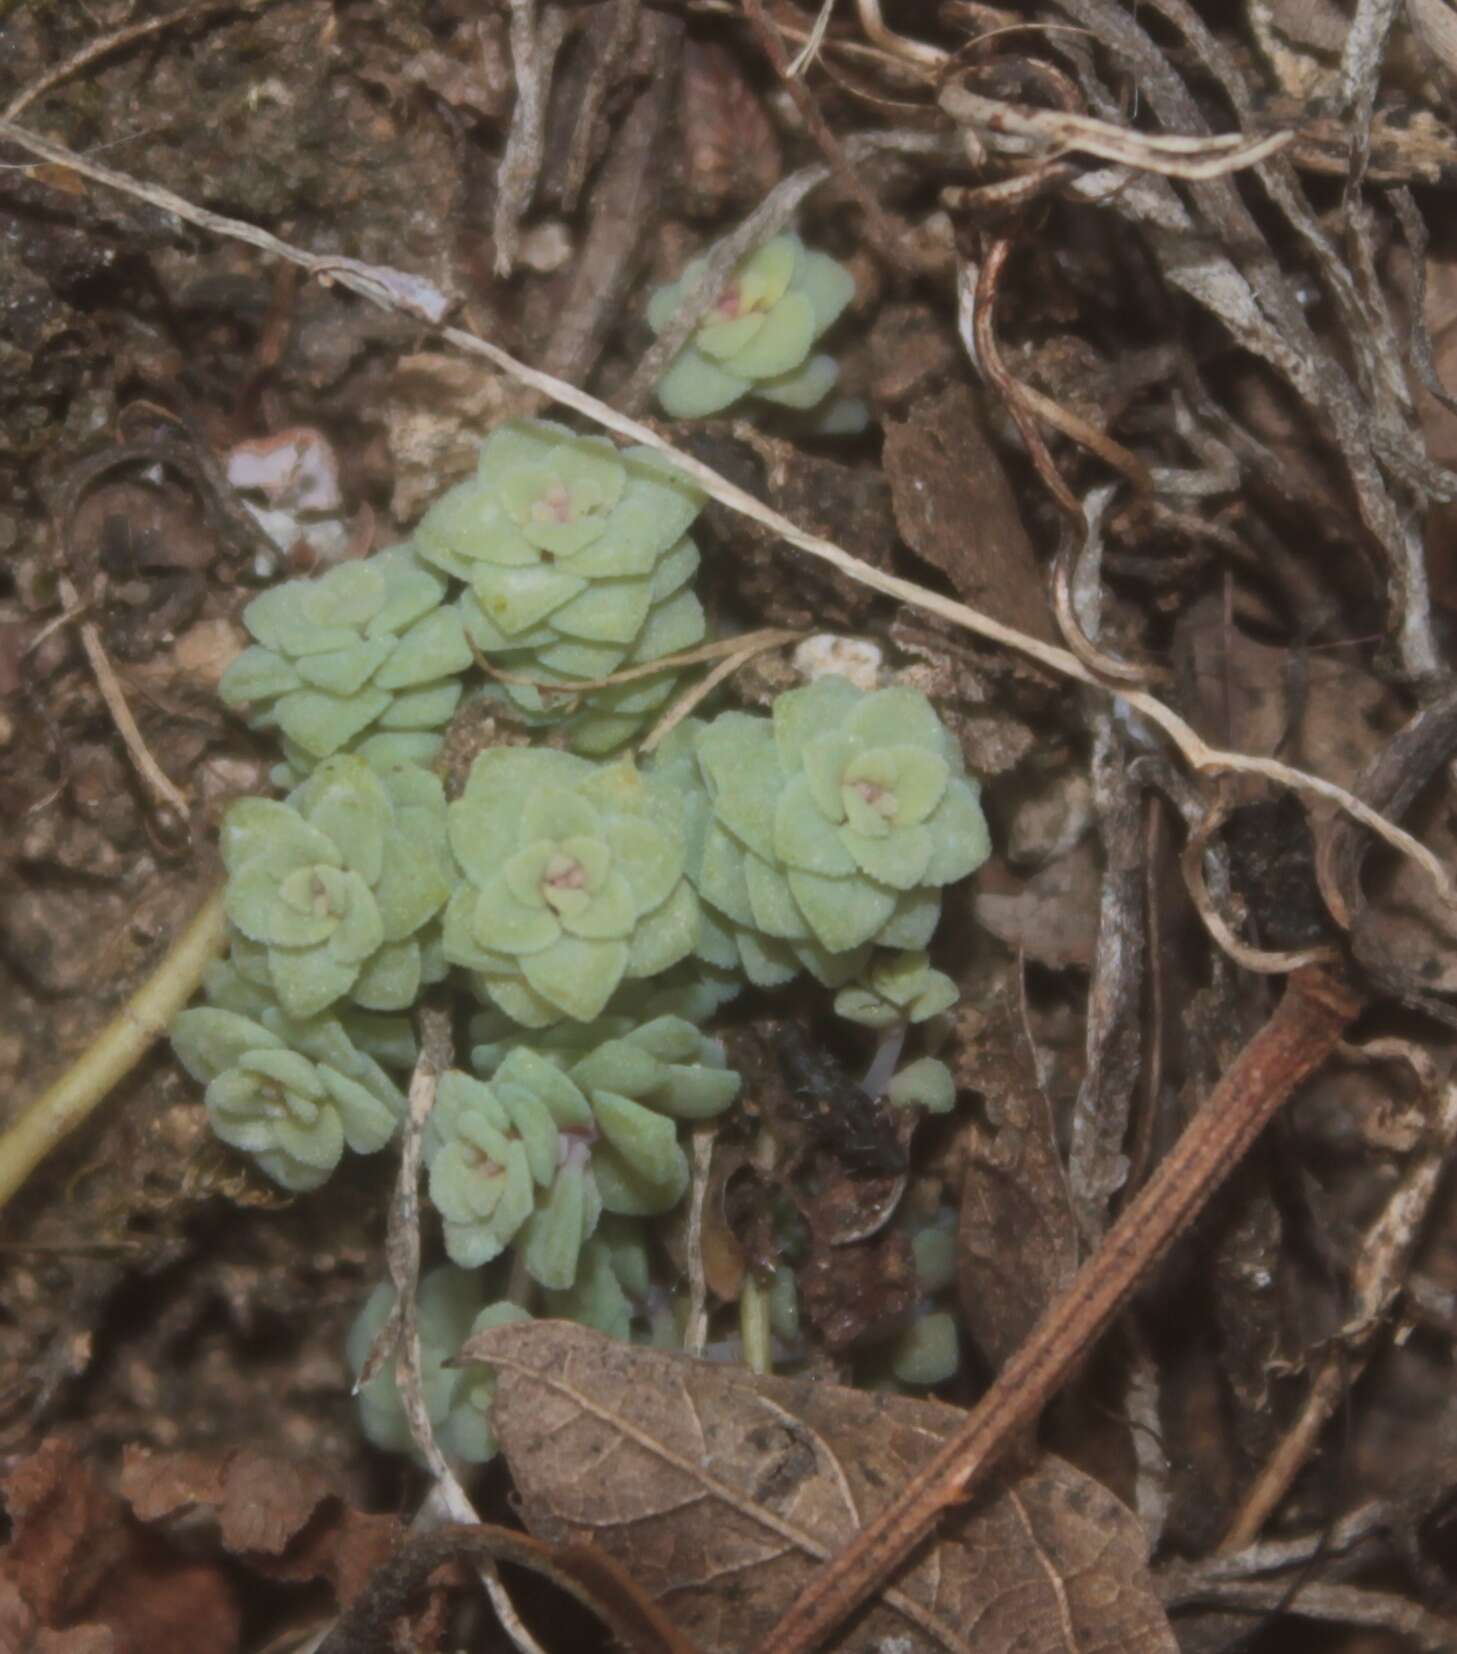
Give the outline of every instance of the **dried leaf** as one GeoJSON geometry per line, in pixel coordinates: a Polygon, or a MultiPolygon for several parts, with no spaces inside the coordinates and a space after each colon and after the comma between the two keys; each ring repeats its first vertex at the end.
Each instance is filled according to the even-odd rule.
{"type": "Polygon", "coordinates": [[[39,1620],[51,1626],[73,1616],[130,1548],[130,1542],[122,1526],[123,1509],[68,1442],[49,1437],[33,1455],[21,1461],[3,1481],[4,1497],[13,1532],[0,1564],[39,1620]]]}
{"type": "MultiPolygon", "coordinates": [[[[764,1378],[674,1354],[632,1348],[567,1323],[534,1322],[494,1330],[469,1341],[461,1358],[489,1361],[499,1374],[494,1420],[531,1529],[551,1540],[590,1539],[611,1554],[705,1649],[735,1654],[757,1647],[817,1566],[884,1505],[957,1427],[963,1415],[950,1407],[800,1380],[764,1378]]],[[[1100,1485],[1065,1463],[1045,1456],[1031,1474],[947,1518],[937,1542],[836,1645],[841,1654],[884,1649],[986,1654],[1029,1648],[1171,1654],[1176,1645],[1147,1578],[1142,1533],[1131,1513],[1100,1485]]]]}
{"type": "Polygon", "coordinates": [[[233,1453],[158,1453],[135,1447],[125,1452],[120,1489],[138,1520],[153,1525],[175,1515],[202,1510],[215,1513],[222,1545],[235,1555],[245,1555],[251,1570],[288,1582],[328,1580],[342,1608],[356,1597],[399,1542],[400,1524],[395,1516],[366,1514],[344,1503],[326,1477],[311,1468],[246,1450],[233,1453]]]}
{"type": "Polygon", "coordinates": [[[962,385],[915,402],[904,421],[887,420],[884,462],[900,534],[920,556],[948,576],[961,598],[997,619],[1050,642],[1056,636],[1038,565],[1007,477],[972,393],[962,385]]]}
{"type": "Polygon", "coordinates": [[[13,1526],[13,1539],[0,1555],[0,1647],[71,1654],[233,1654],[239,1644],[240,1616],[230,1580],[212,1561],[180,1557],[153,1543],[132,1521],[122,1500],[108,1489],[68,1443],[52,1438],[14,1470],[4,1486],[13,1526]],[[8,1641],[13,1622],[21,1627],[8,1641]]]}
{"type": "Polygon", "coordinates": [[[1078,1234],[1048,1102],[1041,1086],[1034,1053],[1015,1004],[1006,995],[994,1004],[956,1065],[958,1089],[979,1092],[988,1126],[967,1125],[969,1160],[962,1185],[958,1233],[958,1289],[966,1328],[991,1367],[999,1367],[1030,1331],[1047,1306],[1070,1280],[1078,1262],[1078,1234]]]}

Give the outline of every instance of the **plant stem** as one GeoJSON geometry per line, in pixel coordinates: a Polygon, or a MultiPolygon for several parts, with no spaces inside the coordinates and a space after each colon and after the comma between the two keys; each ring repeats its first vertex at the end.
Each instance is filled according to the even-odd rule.
{"type": "Polygon", "coordinates": [[[1152,1178],[1132,1201],[962,1424],[906,1488],[819,1571],[761,1645],[759,1654],[808,1654],[900,1567],[948,1507],[960,1504],[986,1483],[1002,1449],[1035,1421],[1151,1267],[1197,1215],[1285,1100],[1330,1054],[1363,1002],[1340,976],[1311,966],[1293,975],[1280,1006],[1230,1066],[1152,1178]]]}
{"type": "Polygon", "coordinates": [[[195,992],[208,965],[222,952],[226,937],[222,887],[214,891],[170,949],[160,966],[71,1066],[16,1118],[0,1138],[0,1210],[5,1206],[43,1158],[80,1126],[138,1062],[195,992]]]}

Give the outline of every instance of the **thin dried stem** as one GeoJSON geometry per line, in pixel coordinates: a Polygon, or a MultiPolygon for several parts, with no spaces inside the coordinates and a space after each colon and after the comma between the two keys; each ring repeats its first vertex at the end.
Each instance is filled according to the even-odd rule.
{"type": "MultiPolygon", "coordinates": [[[[417,1317],[417,1296],[421,1256],[419,1194],[423,1133],[435,1103],[438,1080],[452,1062],[449,1019],[441,1010],[428,1009],[421,1013],[421,1049],[409,1088],[399,1171],[388,1221],[386,1253],[396,1300],[366,1359],[357,1384],[364,1384],[394,1349],[396,1383],[414,1441],[434,1480],[436,1500],[453,1523],[474,1526],[481,1521],[470,1499],[437,1444],[423,1392],[417,1317]]],[[[490,1557],[481,1557],[478,1571],[500,1622],[520,1654],[546,1654],[520,1620],[490,1557]]]]}
{"type": "Polygon", "coordinates": [[[67,617],[76,618],[83,648],[100,692],[133,765],[155,805],[164,812],[171,812],[178,822],[184,822],[190,817],[190,808],[185,797],[165,774],[145,743],[94,622],[80,617],[83,603],[69,576],[62,574],[57,577],[57,587],[64,603],[67,617]]]}
{"type": "MultiPolygon", "coordinates": [[[[457,348],[486,359],[519,382],[627,440],[653,448],[713,498],[853,580],[1018,653],[1059,676],[1105,690],[1107,686],[1070,651],[1045,642],[944,595],[873,567],[827,538],[810,533],[690,455],[674,447],[650,427],[557,377],[534,369],[477,334],[441,325],[440,336],[457,348]]],[[[346,287],[379,306],[439,325],[450,303],[428,280],[392,268],[339,257],[313,255],[251,225],[200,209],[173,192],[138,181],[0,119],[0,136],[82,175],[175,213],[200,227],[247,242],[346,287]]],[[[1221,750],[1206,743],[1185,720],[1148,692],[1126,689],[1116,692],[1124,707],[1161,730],[1197,773],[1245,773],[1329,801],[1423,869],[1444,901],[1457,907],[1457,883],[1430,849],[1340,786],[1279,761],[1221,750]]],[[[925,134],[884,134],[871,147],[923,152],[943,147],[925,134]]],[[[823,181],[827,169],[806,169],[823,181]]]]}

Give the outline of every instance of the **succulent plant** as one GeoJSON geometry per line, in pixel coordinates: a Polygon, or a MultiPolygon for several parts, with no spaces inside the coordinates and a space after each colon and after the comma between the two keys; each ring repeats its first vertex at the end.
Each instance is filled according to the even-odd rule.
{"type": "Polygon", "coordinates": [[[273,994],[266,949],[235,934],[226,958],[213,962],[203,977],[203,991],[209,1005],[258,1021],[305,1057],[351,1071],[338,1055],[340,1037],[354,1050],[391,1072],[408,1073],[415,1064],[418,1049],[408,1017],[365,1012],[348,1005],[336,1005],[326,1012],[302,1021],[286,1016],[273,994]]]}
{"type": "Polygon", "coordinates": [[[499,1008],[525,1027],[543,1027],[564,1017],[586,1022],[598,1017],[623,979],[649,978],[690,954],[698,937],[699,904],[684,876],[683,804],[672,788],[639,772],[629,759],[603,765],[550,749],[493,748],[476,757],[463,796],[449,807],[449,840],[465,877],[447,907],[444,930],[445,957],[476,972],[478,985],[499,1008]]]}
{"type": "Polygon", "coordinates": [[[542,1284],[559,1290],[573,1285],[581,1245],[594,1229],[602,1207],[587,1164],[595,1128],[592,1111],[585,1097],[554,1065],[523,1047],[506,1060],[490,1085],[457,1070],[441,1076],[424,1143],[431,1202],[442,1215],[446,1250],[456,1264],[472,1268],[491,1261],[520,1237],[523,1264],[542,1284]]]}
{"type": "Polygon", "coordinates": [[[647,1300],[652,1285],[645,1233],[639,1220],[607,1214],[583,1247],[577,1277],[571,1288],[546,1294],[545,1310],[551,1317],[570,1320],[624,1341],[631,1337],[637,1306],[647,1300]]]}
{"type": "MultiPolygon", "coordinates": [[[[699,1026],[741,990],[737,978],[690,961],[655,979],[622,983],[601,1016],[588,1023],[562,1021],[532,1034],[531,1047],[567,1066],[609,1039],[621,1039],[660,1017],[673,1017],[699,1026]]],[[[508,1053],[521,1041],[521,1026],[498,1010],[480,1010],[469,1021],[470,1066],[483,1077],[490,1078],[508,1053]]],[[[707,1041],[701,1060],[716,1068],[722,1064],[722,1047],[715,1041],[707,1041]]]]}
{"type": "Polygon", "coordinates": [[[930,967],[928,955],[922,950],[909,950],[875,957],[861,981],[843,988],[834,999],[834,1010],[842,1017],[878,1031],[924,1022],[949,1010],[958,998],[958,988],[949,976],[930,967]]]}
{"type": "Polygon", "coordinates": [[[891,1079],[886,1093],[890,1101],[897,1106],[921,1108],[927,1112],[939,1114],[951,1112],[955,1106],[956,1086],[950,1070],[944,1062],[932,1057],[922,1057],[901,1068],[891,1079]]]}
{"type": "Polygon", "coordinates": [[[437,777],[409,765],[379,772],[359,757],[341,753],[325,761],[284,803],[252,797],[232,805],[223,824],[222,849],[228,877],[225,905],[229,920],[245,939],[265,947],[271,986],[285,1014],[297,1020],[310,1019],[346,995],[368,1010],[406,1010],[415,1002],[423,977],[422,932],[443,905],[450,889],[443,789],[437,777]]]}
{"type": "MultiPolygon", "coordinates": [[[[513,1303],[497,1302],[482,1307],[479,1277],[447,1265],[422,1277],[416,1299],[422,1398],[438,1444],[447,1457],[466,1463],[481,1463],[493,1457],[497,1448],[488,1417],[496,1383],[490,1368],[480,1364],[446,1367],[469,1337],[489,1328],[530,1318],[526,1311],[513,1303]]],[[[396,1380],[396,1362],[392,1355],[356,1395],[366,1438],[383,1450],[418,1455],[396,1380]]],[[[368,1297],[347,1338],[346,1354],[351,1369],[357,1378],[393,1307],[396,1292],[384,1282],[368,1297]]]]}
{"type": "MultiPolygon", "coordinates": [[[[679,1120],[700,1120],[715,1117],[730,1105],[739,1091],[739,1076],[726,1068],[722,1044],[702,1033],[690,1020],[665,1014],[637,1026],[624,1017],[605,1017],[589,1024],[562,1023],[534,1038],[533,1049],[564,1067],[576,1084],[591,1096],[600,1090],[615,1093],[679,1120]]],[[[490,1079],[518,1046],[493,1043],[474,1047],[472,1065],[490,1079]]]]}
{"type": "MultiPolygon", "coordinates": [[[[484,443],[476,477],[447,493],[424,517],[414,537],[421,556],[468,584],[459,607],[469,639],[498,666],[544,685],[604,677],[624,666],[645,665],[703,640],[704,616],[690,585],[699,556],[687,533],[703,499],[650,448],[618,449],[604,439],[584,437],[550,421],[522,420],[500,427],[484,443]]],[[[578,712],[576,699],[546,694],[529,684],[502,683],[497,689],[530,716],[557,721],[571,714],[567,736],[580,751],[597,754],[628,740],[671,692],[672,678],[667,674],[603,688],[578,712]]]]}
{"type": "Polygon", "coordinates": [[[508,1246],[517,1246],[526,1272],[548,1289],[561,1292],[575,1286],[581,1249],[595,1230],[603,1210],[631,1216],[661,1213],[676,1205],[688,1186],[688,1164],[677,1138],[676,1118],[697,1119],[722,1111],[737,1093],[738,1077],[711,1063],[717,1053],[694,1026],[678,1019],[664,1018],[637,1031],[641,1038],[606,1041],[571,1066],[522,1045],[515,1046],[484,1081],[457,1071],[442,1077],[424,1142],[431,1200],[443,1218],[446,1249],[453,1261],[467,1268],[490,1262],[508,1246]]]}
{"type": "Polygon", "coordinates": [[[279,729],[296,768],[336,753],[368,729],[416,733],[442,728],[461,698],[460,674],[473,663],[459,612],[445,601],[447,585],[402,545],[365,559],[343,563],[318,578],[288,581],[268,590],[248,604],[242,619],[256,641],[229,666],[218,689],[226,704],[252,706],[254,727],[279,729]]]}
{"type": "Polygon", "coordinates": [[[187,1071],[206,1086],[204,1101],[214,1133],[226,1144],[252,1155],[266,1175],[286,1189],[301,1193],[320,1186],[338,1165],[346,1146],[358,1153],[376,1152],[392,1138],[404,1110],[404,1097],[378,1064],[355,1047],[337,1020],[321,1019],[303,1033],[304,1050],[294,1048],[280,1031],[239,1013],[214,1007],[200,1007],[181,1012],[171,1027],[173,1047],[187,1071]]]}
{"type": "Polygon", "coordinates": [[[918,1387],[927,1387],[942,1383],[955,1375],[960,1363],[959,1337],[955,1317],[943,1310],[920,1314],[894,1341],[889,1351],[889,1364],[894,1377],[902,1384],[918,1387]]]}
{"type": "Polygon", "coordinates": [[[990,846],[976,783],[966,776],[959,748],[924,696],[903,687],[866,692],[835,675],[777,697],[771,719],[729,711],[706,725],[682,725],[663,746],[656,767],[688,801],[688,872],[706,907],[698,951],[715,966],[738,964],[758,986],[777,986],[805,966],[828,986],[840,987],[863,969],[871,942],[905,951],[925,948],[940,913],[939,887],[968,875],[985,859],[990,846]]]}
{"type": "MultiPolygon", "coordinates": [[[[838,380],[838,368],[831,356],[811,353],[813,346],[838,318],[854,295],[854,279],[845,267],[823,253],[807,250],[795,234],[777,235],[738,265],[707,315],[657,386],[656,395],[671,417],[700,417],[722,411],[750,393],[794,410],[818,405],[838,380]]],[[[701,276],[707,255],[690,263],[676,282],[656,290],[648,301],[647,320],[660,334],[701,276]]]]}

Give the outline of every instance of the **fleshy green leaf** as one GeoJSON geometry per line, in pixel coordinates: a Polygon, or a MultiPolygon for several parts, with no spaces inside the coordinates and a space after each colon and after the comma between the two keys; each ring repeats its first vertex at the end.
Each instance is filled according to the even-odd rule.
{"type": "Polygon", "coordinates": [[[521,960],[522,973],[531,989],[567,1016],[586,1022],[600,1015],[623,976],[630,955],[626,943],[619,941],[592,941],[565,935],[546,949],[525,955],[521,960]]]}
{"type": "Polygon", "coordinates": [[[340,697],[313,690],[299,690],[281,697],[275,708],[278,724],[286,736],[314,758],[323,758],[338,750],[375,720],[391,706],[391,697],[388,693],[370,686],[349,697],[340,697]]]}
{"type": "Polygon", "coordinates": [[[831,953],[845,952],[873,939],[895,910],[895,895],[862,877],[830,879],[792,869],[787,876],[790,888],[816,939],[831,953]]]}
{"type": "Polygon", "coordinates": [[[824,354],[812,355],[800,365],[782,374],[757,380],[752,387],[755,395],[776,404],[798,410],[817,407],[839,380],[839,368],[834,359],[824,354]]]}
{"type": "Polygon", "coordinates": [[[840,831],[819,807],[807,776],[801,773],[793,776],[785,786],[776,807],[773,844],[774,858],[788,867],[829,877],[843,877],[853,873],[856,864],[850,850],[842,841],[840,831]]]}
{"type": "Polygon", "coordinates": [[[701,418],[720,412],[742,398],[752,388],[746,378],[728,371],[712,361],[690,343],[674,359],[655,388],[655,393],[665,412],[672,418],[701,418]]]}
{"type": "Polygon", "coordinates": [[[236,1065],[247,1052],[262,1049],[281,1049],[284,1042],[253,1019],[223,1009],[203,1007],[184,1010],[174,1019],[171,1029],[171,1041],[175,1053],[189,1074],[197,1081],[206,1083],[225,1070],[236,1065]]]}
{"type": "Polygon", "coordinates": [[[807,297],[813,306],[815,317],[814,335],[816,339],[829,329],[853,299],[855,292],[855,281],[847,267],[823,253],[806,249],[802,254],[793,282],[794,289],[807,297]]]}
{"type": "Polygon", "coordinates": [[[463,672],[471,667],[473,659],[465,634],[459,610],[452,606],[437,608],[420,618],[391,645],[386,643],[387,659],[374,676],[375,687],[390,690],[411,688],[463,672]]]}

